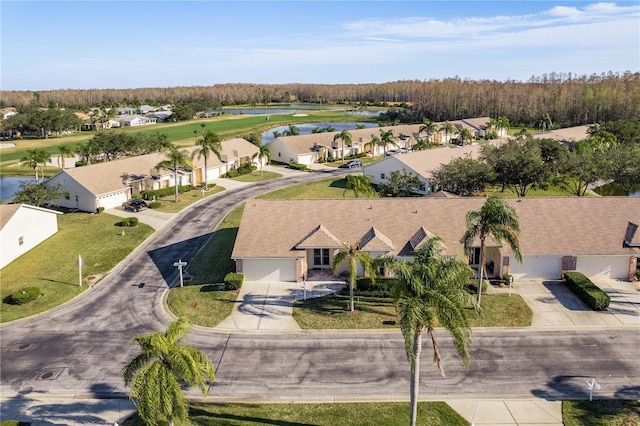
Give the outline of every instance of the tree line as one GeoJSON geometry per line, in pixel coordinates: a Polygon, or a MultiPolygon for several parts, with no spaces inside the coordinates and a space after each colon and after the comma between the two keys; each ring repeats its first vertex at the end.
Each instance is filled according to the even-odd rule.
{"type": "Polygon", "coordinates": [[[550,114],[560,127],[640,117],[640,73],[627,72],[623,74],[608,74],[585,76],[565,76],[561,78],[532,78],[527,82],[511,81],[446,79],[422,81],[418,80],[406,80],[377,84],[293,84],[271,85],[247,84],[227,84],[204,86],[161,88],[32,91],[1,91],[0,107],[34,104],[40,106],[55,106],[79,109],[95,106],[129,106],[170,104],[178,106],[180,114],[188,116],[192,111],[201,111],[225,105],[267,105],[273,102],[340,103],[352,108],[373,103],[405,103],[411,106],[404,117],[407,122],[419,122],[424,118],[441,121],[481,116],[508,117],[513,126],[534,126],[543,114],[550,114]]]}

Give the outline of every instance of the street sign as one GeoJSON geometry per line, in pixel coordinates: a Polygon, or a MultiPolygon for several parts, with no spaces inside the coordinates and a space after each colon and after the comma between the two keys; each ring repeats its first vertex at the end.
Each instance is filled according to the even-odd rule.
{"type": "Polygon", "coordinates": [[[174,266],[178,267],[179,273],[180,287],[183,287],[183,267],[187,265],[187,262],[184,262],[180,259],[179,261],[174,263],[174,266]]]}
{"type": "Polygon", "coordinates": [[[590,382],[586,380],[584,382],[586,386],[590,393],[590,396],[589,401],[592,401],[593,392],[594,388],[595,390],[599,390],[601,387],[599,383],[593,378],[591,382],[590,382]]]}
{"type": "Polygon", "coordinates": [[[179,261],[180,262],[176,262],[175,261],[174,266],[178,267],[182,267],[187,266],[187,262],[179,261]]]}

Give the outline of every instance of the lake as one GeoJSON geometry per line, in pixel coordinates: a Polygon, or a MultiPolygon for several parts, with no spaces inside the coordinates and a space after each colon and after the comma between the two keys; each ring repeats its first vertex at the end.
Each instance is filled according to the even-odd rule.
{"type": "MultiPolygon", "coordinates": [[[[378,123],[366,122],[343,122],[339,123],[329,122],[323,123],[295,124],[295,125],[300,131],[301,135],[311,134],[316,127],[325,128],[329,126],[333,127],[337,131],[339,132],[343,130],[356,130],[356,124],[364,126],[366,128],[377,128],[379,127],[378,123]]],[[[278,126],[262,133],[262,143],[267,144],[274,140],[273,133],[275,131],[282,133],[290,128],[287,126],[278,126]]]]}
{"type": "Polygon", "coordinates": [[[24,181],[35,182],[35,178],[33,177],[22,176],[18,177],[10,176],[4,176],[0,178],[0,201],[4,202],[12,200],[17,192],[20,190],[20,183],[24,181]]]}
{"type": "MultiPolygon", "coordinates": [[[[602,196],[625,196],[624,192],[620,185],[615,182],[609,183],[594,189],[594,193],[595,192],[602,196]]],[[[640,184],[632,186],[630,196],[635,197],[640,197],[640,184]]]]}

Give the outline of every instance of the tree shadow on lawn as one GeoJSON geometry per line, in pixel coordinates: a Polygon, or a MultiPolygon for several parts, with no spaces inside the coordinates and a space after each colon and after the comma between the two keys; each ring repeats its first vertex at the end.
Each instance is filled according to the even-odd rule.
{"type": "Polygon", "coordinates": [[[161,274],[167,285],[171,285],[173,281],[178,275],[178,268],[173,264],[180,260],[189,263],[209,239],[212,233],[206,234],[153,250],[147,252],[161,274]]]}
{"type": "Polygon", "coordinates": [[[221,425],[235,425],[246,424],[267,425],[290,426],[315,426],[315,423],[305,423],[284,421],[280,420],[261,417],[255,417],[244,415],[237,415],[226,413],[213,413],[195,406],[191,406],[189,412],[190,418],[196,420],[202,424],[221,425]]]}
{"type": "Polygon", "coordinates": [[[74,286],[78,287],[79,285],[78,281],[74,283],[62,281],[46,278],[41,277],[37,277],[38,280],[42,281],[46,281],[54,283],[67,285],[74,286]]]}

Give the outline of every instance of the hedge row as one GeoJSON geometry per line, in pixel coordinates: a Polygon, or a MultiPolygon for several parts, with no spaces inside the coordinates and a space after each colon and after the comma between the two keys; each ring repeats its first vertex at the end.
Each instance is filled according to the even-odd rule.
{"type": "Polygon", "coordinates": [[[566,284],[573,293],[577,295],[580,299],[593,309],[598,311],[606,309],[610,303],[610,297],[602,290],[593,283],[590,279],[580,272],[565,272],[564,276],[566,284]]]}
{"type": "Polygon", "coordinates": [[[308,170],[307,165],[298,163],[292,162],[290,163],[289,163],[287,167],[295,170],[306,171],[308,170]]]}
{"type": "Polygon", "coordinates": [[[225,288],[227,290],[236,290],[240,289],[243,283],[244,277],[243,273],[227,273],[224,278],[225,288]]]}
{"type": "Polygon", "coordinates": [[[253,162],[247,162],[242,165],[236,169],[230,170],[221,176],[224,178],[233,178],[242,175],[251,174],[257,167],[253,162]]]}
{"type": "MultiPolygon", "coordinates": [[[[385,277],[377,277],[374,282],[370,277],[357,277],[354,291],[354,295],[358,296],[381,297],[393,297],[394,289],[397,282],[397,278],[385,277]]],[[[343,294],[348,294],[349,292],[348,287],[343,290],[343,294]]]]}
{"type": "Polygon", "coordinates": [[[138,225],[138,218],[134,217],[128,217],[116,223],[115,226],[124,227],[134,227],[138,225]]]}
{"type": "MultiPolygon", "coordinates": [[[[148,200],[152,200],[155,195],[155,198],[173,195],[175,194],[175,187],[167,187],[169,188],[164,188],[156,190],[141,190],[139,196],[143,199],[148,200]]],[[[188,185],[180,185],[178,188],[178,192],[181,193],[192,191],[194,188],[194,186],[190,184],[188,185]]]]}

